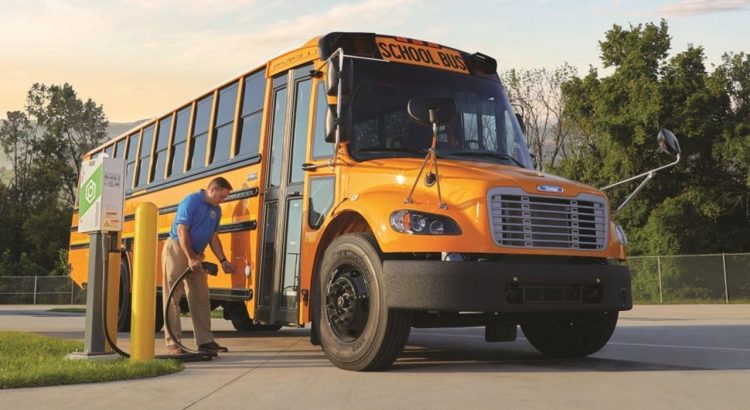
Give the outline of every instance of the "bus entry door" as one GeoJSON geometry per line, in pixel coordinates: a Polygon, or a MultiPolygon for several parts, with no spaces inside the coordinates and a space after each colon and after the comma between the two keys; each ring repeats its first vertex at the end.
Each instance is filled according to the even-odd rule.
{"type": "Polygon", "coordinates": [[[299,316],[299,289],[300,256],[302,235],[304,171],[302,167],[307,149],[311,92],[310,64],[275,76],[272,81],[271,124],[266,150],[266,187],[263,202],[263,213],[259,287],[256,302],[256,320],[269,324],[297,324],[299,316]]]}

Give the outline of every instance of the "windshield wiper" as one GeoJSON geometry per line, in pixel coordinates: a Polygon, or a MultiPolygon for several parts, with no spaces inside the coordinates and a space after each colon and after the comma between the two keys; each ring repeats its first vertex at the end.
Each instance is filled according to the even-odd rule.
{"type": "Polygon", "coordinates": [[[399,153],[414,154],[422,156],[427,153],[427,149],[418,149],[418,150],[402,148],[391,148],[381,147],[378,148],[357,149],[356,152],[379,153],[399,153]]]}
{"type": "Polygon", "coordinates": [[[456,152],[443,153],[443,155],[450,156],[456,156],[479,157],[488,157],[506,160],[510,160],[520,167],[522,168],[526,168],[523,164],[510,155],[496,152],[492,151],[460,151],[456,152]]]}

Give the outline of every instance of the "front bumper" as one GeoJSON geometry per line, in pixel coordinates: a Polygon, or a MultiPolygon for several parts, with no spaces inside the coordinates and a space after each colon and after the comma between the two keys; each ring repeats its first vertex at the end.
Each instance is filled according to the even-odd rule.
{"type": "Polygon", "coordinates": [[[594,264],[475,262],[416,261],[409,260],[385,260],[384,265],[384,274],[387,303],[390,308],[452,312],[527,312],[628,310],[632,308],[631,273],[626,266],[594,264]]]}

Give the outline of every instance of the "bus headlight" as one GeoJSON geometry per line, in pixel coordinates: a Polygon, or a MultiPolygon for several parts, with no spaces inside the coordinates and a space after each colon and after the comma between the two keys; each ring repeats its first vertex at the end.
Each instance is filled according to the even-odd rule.
{"type": "Polygon", "coordinates": [[[615,225],[615,231],[618,241],[623,245],[627,245],[627,237],[622,227],[618,224],[619,225],[615,225]]]}
{"type": "Polygon", "coordinates": [[[445,216],[409,210],[400,210],[392,213],[390,217],[390,223],[392,228],[398,232],[410,234],[429,235],[460,235],[461,231],[457,223],[452,219],[445,216]]]}

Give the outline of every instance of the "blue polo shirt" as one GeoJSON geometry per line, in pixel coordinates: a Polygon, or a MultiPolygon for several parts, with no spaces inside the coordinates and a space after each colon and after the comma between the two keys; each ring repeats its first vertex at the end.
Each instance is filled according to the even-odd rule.
{"type": "Polygon", "coordinates": [[[205,190],[201,190],[186,197],[179,203],[176,216],[171,228],[170,235],[171,238],[178,240],[177,225],[179,224],[188,226],[192,249],[196,254],[201,254],[210,242],[215,232],[217,232],[220,224],[221,214],[221,208],[212,205],[205,200],[205,190]]]}

